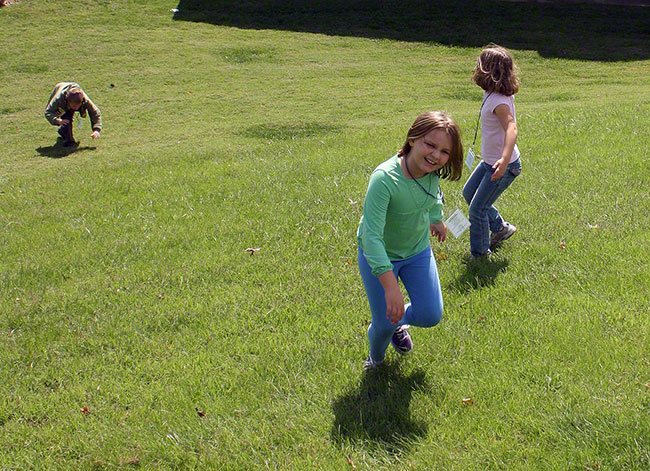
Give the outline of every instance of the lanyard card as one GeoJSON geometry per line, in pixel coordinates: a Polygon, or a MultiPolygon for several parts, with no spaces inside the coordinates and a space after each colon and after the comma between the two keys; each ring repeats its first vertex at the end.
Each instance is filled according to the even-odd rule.
{"type": "Polygon", "coordinates": [[[471,171],[472,167],[473,169],[473,164],[475,159],[475,155],[472,147],[470,147],[467,152],[465,163],[471,171]]]}
{"type": "Polygon", "coordinates": [[[78,118],[78,122],[77,126],[79,130],[80,129],[82,128],[82,123],[83,121],[81,117],[78,118]]]}
{"type": "Polygon", "coordinates": [[[448,228],[456,238],[459,238],[466,229],[470,227],[470,222],[461,211],[458,207],[445,222],[448,228]]]}

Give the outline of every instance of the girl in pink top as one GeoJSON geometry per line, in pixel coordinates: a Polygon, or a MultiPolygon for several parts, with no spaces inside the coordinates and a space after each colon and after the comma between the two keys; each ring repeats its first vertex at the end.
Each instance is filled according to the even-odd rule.
{"type": "Polygon", "coordinates": [[[463,196],[469,205],[470,235],[470,246],[472,257],[477,258],[488,254],[501,242],[514,234],[516,227],[504,220],[494,204],[497,199],[521,172],[520,152],[516,144],[518,133],[515,116],[514,94],[519,90],[519,80],[512,55],[505,48],[492,44],[482,50],[473,73],[473,81],[485,91],[480,115],[481,123],[481,161],[467,181],[463,189],[463,196]]]}

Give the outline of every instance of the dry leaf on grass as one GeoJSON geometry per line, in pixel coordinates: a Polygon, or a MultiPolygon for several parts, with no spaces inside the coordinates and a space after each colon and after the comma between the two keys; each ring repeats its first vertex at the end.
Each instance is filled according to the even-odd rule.
{"type": "Polygon", "coordinates": [[[139,457],[135,456],[136,457],[132,457],[126,458],[125,463],[126,465],[135,466],[139,466],[140,464],[140,462],[139,457]]]}
{"type": "Polygon", "coordinates": [[[206,415],[206,413],[205,412],[200,410],[197,408],[195,408],[196,411],[199,417],[205,417],[206,415]]]}
{"type": "Polygon", "coordinates": [[[356,469],[356,467],[350,458],[346,455],[346,458],[348,462],[353,469],[356,469]]]}
{"type": "Polygon", "coordinates": [[[251,257],[252,256],[257,252],[261,250],[261,248],[254,248],[248,247],[250,248],[246,248],[244,252],[250,253],[251,257]]]}
{"type": "Polygon", "coordinates": [[[89,415],[90,413],[90,412],[87,406],[85,406],[79,410],[85,415],[89,415]]]}
{"type": "Polygon", "coordinates": [[[473,399],[471,398],[463,398],[462,401],[463,404],[467,406],[473,405],[474,403],[473,399]]]}

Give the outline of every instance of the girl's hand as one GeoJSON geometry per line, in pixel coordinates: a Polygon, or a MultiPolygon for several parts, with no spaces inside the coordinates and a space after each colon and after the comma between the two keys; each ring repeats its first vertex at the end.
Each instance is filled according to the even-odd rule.
{"type": "Polygon", "coordinates": [[[99,131],[95,131],[93,132],[92,133],[90,137],[93,139],[96,139],[100,137],[100,133],[99,131]]]}
{"type": "Polygon", "coordinates": [[[397,285],[394,289],[388,290],[385,291],[385,298],[387,309],[386,317],[390,320],[391,323],[396,324],[401,320],[404,314],[404,299],[402,295],[401,291],[397,285]]]}
{"type": "Polygon", "coordinates": [[[437,236],[439,242],[444,242],[446,239],[447,231],[447,227],[443,221],[436,223],[430,223],[430,227],[431,235],[435,237],[437,236]]]}
{"type": "Polygon", "coordinates": [[[503,177],[504,176],[508,166],[508,162],[504,159],[500,159],[491,167],[494,171],[490,181],[494,181],[499,179],[503,177]]]}
{"type": "Polygon", "coordinates": [[[385,293],[385,300],[387,309],[386,316],[393,324],[397,324],[402,318],[404,314],[404,301],[397,279],[392,271],[387,271],[378,276],[385,293]]]}

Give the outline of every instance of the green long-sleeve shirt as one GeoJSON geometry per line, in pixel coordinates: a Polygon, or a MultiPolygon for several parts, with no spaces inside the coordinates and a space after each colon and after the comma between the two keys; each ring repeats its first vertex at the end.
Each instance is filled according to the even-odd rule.
{"type": "Polygon", "coordinates": [[[416,180],[436,198],[427,195],[414,180],[406,178],[401,169],[397,154],[377,167],[372,173],[364,202],[363,213],[357,233],[358,242],[372,270],[373,275],[378,276],[394,267],[390,260],[403,260],[423,251],[429,246],[429,226],[442,220],[442,202],[439,191],[439,177],[432,173],[416,180]]]}
{"type": "MultiPolygon", "coordinates": [[[[56,119],[59,118],[69,110],[68,107],[66,93],[73,87],[77,87],[81,89],[77,83],[70,82],[57,83],[51,95],[45,111],[45,117],[52,125],[57,125],[56,119]]],[[[89,115],[91,123],[91,128],[96,131],[101,131],[102,128],[101,113],[99,109],[82,90],[83,96],[83,101],[78,111],[82,117],[89,115]]]]}

